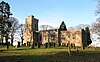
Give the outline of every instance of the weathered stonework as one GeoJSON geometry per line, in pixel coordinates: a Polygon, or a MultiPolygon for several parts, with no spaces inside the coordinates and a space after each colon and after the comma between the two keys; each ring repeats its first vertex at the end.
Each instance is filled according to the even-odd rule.
{"type": "Polygon", "coordinates": [[[39,31],[41,35],[42,40],[41,38],[42,45],[43,44],[50,42],[58,43],[58,29],[55,29],[51,30],[43,30],[39,31]]]}
{"type": "Polygon", "coordinates": [[[35,18],[33,17],[35,16],[30,15],[32,16],[28,16],[25,20],[26,28],[24,34],[24,43],[28,46],[32,45],[32,43],[35,39],[34,32],[38,31],[38,22],[39,20],[35,18]]]}
{"type": "Polygon", "coordinates": [[[30,46],[32,42],[36,42],[34,43],[40,42],[42,44],[50,43],[54,43],[59,46],[62,45],[67,46],[68,44],[69,43],[74,44],[76,46],[81,46],[79,47],[83,46],[87,46],[89,41],[90,41],[90,34],[89,30],[85,29],[75,30],[67,30],[66,26],[63,20],[63,22],[62,22],[59,29],[44,30],[42,30],[38,31],[38,21],[35,17],[34,19],[34,16],[28,16],[28,18],[26,18],[26,26],[27,26],[25,31],[24,34],[24,43],[26,43],[28,45],[29,42],[30,46]]]}
{"type": "Polygon", "coordinates": [[[61,31],[61,44],[66,44],[67,45],[70,41],[70,43],[74,43],[76,47],[77,46],[82,46],[81,31],[82,30],[67,30],[65,31],[61,31]]]}

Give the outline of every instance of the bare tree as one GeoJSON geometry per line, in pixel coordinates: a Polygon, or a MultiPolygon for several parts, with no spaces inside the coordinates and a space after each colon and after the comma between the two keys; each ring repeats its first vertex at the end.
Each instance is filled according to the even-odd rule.
{"type": "Polygon", "coordinates": [[[49,25],[41,25],[40,28],[40,30],[44,30],[53,29],[55,28],[49,25]]]}
{"type": "Polygon", "coordinates": [[[25,24],[20,24],[19,27],[19,34],[21,39],[21,43],[23,47],[23,43],[24,37],[23,39],[24,35],[23,35],[25,30],[25,26],[26,28],[25,24]]]}
{"type": "Polygon", "coordinates": [[[11,30],[11,44],[13,47],[14,34],[15,36],[16,30],[17,30],[19,26],[18,25],[18,20],[14,17],[10,17],[10,19],[8,20],[10,20],[12,25],[11,30]]]}
{"type": "Polygon", "coordinates": [[[76,28],[72,27],[68,27],[68,30],[74,30],[76,28]]]}
{"type": "Polygon", "coordinates": [[[76,29],[86,29],[84,28],[88,27],[90,26],[88,24],[80,24],[76,26],[76,29]]]}
{"type": "Polygon", "coordinates": [[[98,18],[96,22],[92,23],[91,30],[92,32],[100,36],[100,18],[98,18]]]}
{"type": "Polygon", "coordinates": [[[97,2],[97,6],[96,15],[100,14],[100,0],[97,0],[98,4],[97,2]]]}
{"type": "MultiPolygon", "coordinates": [[[[96,20],[96,22],[92,23],[91,28],[92,33],[94,33],[100,36],[100,18],[99,16],[96,20]]],[[[97,2],[97,6],[96,15],[100,15],[100,0],[97,0],[98,4],[97,2]]]]}
{"type": "Polygon", "coordinates": [[[79,25],[72,27],[67,28],[70,30],[82,29],[86,29],[84,28],[89,27],[91,26],[87,24],[79,24],[79,25]]]}

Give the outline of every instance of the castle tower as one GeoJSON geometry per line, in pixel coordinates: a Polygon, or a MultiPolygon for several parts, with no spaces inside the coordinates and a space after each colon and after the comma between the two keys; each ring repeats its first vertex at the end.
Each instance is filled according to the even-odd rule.
{"type": "Polygon", "coordinates": [[[24,44],[25,42],[27,46],[30,46],[32,44],[34,36],[35,33],[33,32],[38,31],[38,19],[34,18],[34,16],[32,15],[30,16],[28,16],[25,20],[26,28],[24,34],[24,44]]]}
{"type": "Polygon", "coordinates": [[[25,21],[27,22],[25,23],[27,27],[28,28],[29,28],[34,31],[38,31],[38,19],[34,18],[34,16],[32,15],[30,16],[28,16],[25,21]]]}

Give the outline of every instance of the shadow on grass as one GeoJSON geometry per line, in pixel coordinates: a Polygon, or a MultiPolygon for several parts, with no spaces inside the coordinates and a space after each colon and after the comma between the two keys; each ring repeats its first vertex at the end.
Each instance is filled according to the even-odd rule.
{"type": "Polygon", "coordinates": [[[33,48],[31,48],[16,48],[16,50],[29,50],[33,48]]]}
{"type": "Polygon", "coordinates": [[[5,50],[0,50],[0,52],[3,52],[7,50],[5,50]]]}
{"type": "Polygon", "coordinates": [[[11,56],[1,56],[0,58],[0,62],[19,62],[17,61],[22,62],[58,62],[58,61],[62,62],[69,61],[67,60],[68,56],[64,54],[68,54],[65,52],[60,52],[58,53],[53,54],[55,53],[46,53],[42,55],[25,55],[11,56]]]}
{"type": "Polygon", "coordinates": [[[72,52],[71,51],[71,56],[68,56],[68,53],[65,51],[61,51],[63,52],[48,52],[41,55],[18,55],[14,56],[16,55],[8,56],[0,56],[0,62],[100,62],[100,52],[89,52],[91,51],[87,52],[89,51],[85,52],[74,52],[76,51],[72,52]]]}

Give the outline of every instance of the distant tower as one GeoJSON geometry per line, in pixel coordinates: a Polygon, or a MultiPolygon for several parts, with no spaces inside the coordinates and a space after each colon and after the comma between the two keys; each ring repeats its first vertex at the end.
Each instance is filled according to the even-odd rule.
{"type": "Polygon", "coordinates": [[[36,33],[32,33],[38,31],[38,22],[39,20],[33,17],[35,16],[32,15],[30,16],[28,16],[25,20],[26,28],[24,34],[24,44],[25,42],[27,46],[30,46],[34,40],[33,41],[34,35],[36,33]]]}
{"type": "Polygon", "coordinates": [[[67,30],[66,25],[63,20],[62,22],[59,29],[62,30],[67,30]]]}
{"type": "Polygon", "coordinates": [[[30,17],[29,15],[26,19],[26,24],[27,28],[29,28],[33,31],[38,31],[38,19],[34,18],[34,16],[32,14],[30,17]]]}

